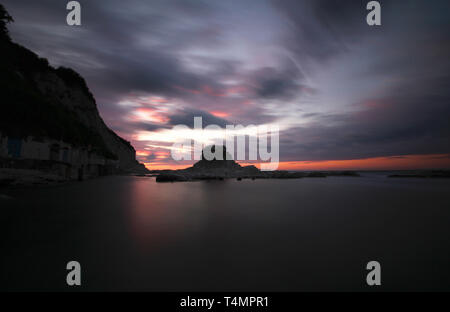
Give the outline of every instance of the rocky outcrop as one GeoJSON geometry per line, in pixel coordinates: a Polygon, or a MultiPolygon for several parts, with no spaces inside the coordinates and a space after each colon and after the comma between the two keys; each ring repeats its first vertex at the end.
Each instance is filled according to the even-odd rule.
{"type": "Polygon", "coordinates": [[[62,67],[56,68],[51,67],[47,60],[39,57],[31,51],[13,42],[7,34],[7,30],[4,26],[0,31],[0,87],[1,95],[0,133],[9,138],[22,139],[30,137],[40,140],[48,139],[66,143],[74,148],[88,151],[105,159],[116,161],[121,172],[128,172],[143,173],[147,172],[144,166],[136,161],[135,150],[130,143],[120,137],[107,127],[100,115],[94,98],[82,77],[72,69],[62,67]]]}
{"type": "Polygon", "coordinates": [[[208,161],[204,156],[204,151],[202,154],[202,159],[196,163],[191,167],[180,170],[168,170],[156,172],[156,182],[178,182],[202,180],[221,180],[234,178],[240,181],[243,179],[288,179],[311,178],[324,178],[328,176],[360,176],[355,172],[346,171],[340,172],[335,171],[323,172],[294,172],[277,170],[275,171],[262,171],[252,165],[248,166],[241,166],[233,160],[226,160],[226,148],[222,146],[216,147],[206,147],[214,152],[216,148],[223,150],[223,156],[218,159],[214,158],[208,161]]]}
{"type": "Polygon", "coordinates": [[[387,176],[390,178],[446,178],[446,179],[450,178],[450,170],[425,170],[421,171],[418,171],[406,172],[394,174],[387,176]]]}
{"type": "Polygon", "coordinates": [[[84,79],[71,69],[61,67],[53,71],[49,71],[39,72],[33,75],[33,79],[40,92],[47,98],[57,98],[59,103],[75,114],[76,118],[85,126],[100,136],[107,150],[113,154],[119,162],[119,166],[123,171],[138,172],[145,171],[145,167],[137,162],[135,157],[136,151],[129,142],[120,137],[110,129],[106,125],[100,115],[94,98],[87,87],[84,79]]]}

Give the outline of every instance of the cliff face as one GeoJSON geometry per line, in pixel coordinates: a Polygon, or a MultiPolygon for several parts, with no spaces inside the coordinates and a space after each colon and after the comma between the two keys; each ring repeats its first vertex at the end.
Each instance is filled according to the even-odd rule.
{"type": "Polygon", "coordinates": [[[135,151],[131,144],[120,137],[107,127],[99,114],[95,100],[82,77],[73,70],[66,68],[52,68],[45,59],[39,57],[29,50],[11,41],[9,36],[0,36],[0,94],[1,98],[0,133],[10,137],[21,138],[31,136],[37,138],[49,138],[62,141],[77,147],[92,150],[106,159],[117,160],[121,171],[141,172],[145,171],[145,167],[137,162],[135,156],[135,151]]]}
{"type": "Polygon", "coordinates": [[[119,136],[106,126],[98,111],[94,98],[87,88],[83,79],[70,69],[63,68],[59,68],[55,71],[39,72],[33,76],[33,80],[41,93],[47,98],[53,98],[58,99],[59,103],[75,114],[75,117],[86,127],[100,136],[107,150],[115,156],[119,162],[120,166],[123,170],[129,170],[138,169],[138,164],[135,158],[135,150],[130,143],[119,136]]]}

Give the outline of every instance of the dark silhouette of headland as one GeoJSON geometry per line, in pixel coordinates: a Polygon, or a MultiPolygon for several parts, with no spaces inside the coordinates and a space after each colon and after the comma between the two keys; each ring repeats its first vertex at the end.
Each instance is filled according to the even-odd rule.
{"type": "Polygon", "coordinates": [[[11,40],[7,27],[14,20],[0,3],[0,88],[1,92],[0,137],[0,185],[45,184],[70,180],[82,180],[108,174],[127,173],[146,173],[147,169],[136,160],[136,152],[132,145],[112,131],[104,122],[99,113],[96,102],[85,81],[79,74],[70,68],[50,66],[47,60],[11,40]]]}

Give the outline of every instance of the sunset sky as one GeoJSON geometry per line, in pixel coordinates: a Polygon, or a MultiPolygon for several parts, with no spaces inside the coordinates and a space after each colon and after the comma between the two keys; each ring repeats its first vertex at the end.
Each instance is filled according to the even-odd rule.
{"type": "Polygon", "coordinates": [[[280,125],[280,169],[391,169],[450,168],[450,35],[450,1],[382,1],[382,27],[369,27],[366,23],[366,1],[308,0],[241,0],[218,1],[212,0],[82,1],[82,26],[66,25],[66,0],[3,0],[3,4],[16,21],[9,27],[13,40],[31,49],[54,65],[72,67],[85,78],[96,99],[101,115],[108,126],[133,144],[137,152],[137,157],[151,169],[186,167],[193,162],[177,162],[170,156],[170,149],[175,139],[181,135],[173,126],[180,124],[192,126],[194,116],[203,116],[203,124],[280,125]]]}

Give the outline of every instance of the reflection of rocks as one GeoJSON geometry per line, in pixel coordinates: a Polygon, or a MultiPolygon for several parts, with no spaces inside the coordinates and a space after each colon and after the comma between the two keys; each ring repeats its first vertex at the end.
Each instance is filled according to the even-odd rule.
{"type": "Polygon", "coordinates": [[[356,177],[360,177],[359,173],[358,173],[354,171],[327,171],[322,173],[326,175],[327,176],[341,176],[356,177]]]}
{"type": "Polygon", "coordinates": [[[161,173],[163,174],[159,174],[156,179],[157,182],[178,182],[191,180],[188,177],[182,174],[170,173],[161,173]]]}
{"type": "MultiPolygon", "coordinates": [[[[184,181],[207,180],[220,180],[233,178],[239,181],[243,179],[284,179],[313,178],[324,178],[328,176],[360,176],[355,172],[304,172],[274,171],[262,171],[252,165],[248,166],[242,166],[232,160],[226,160],[226,150],[223,146],[223,154],[219,159],[215,159],[207,160],[203,152],[202,159],[189,168],[180,170],[167,170],[156,172],[156,182],[177,182],[184,181]]],[[[209,147],[214,154],[216,147],[209,147]]],[[[221,152],[222,147],[219,147],[221,152]]]]}
{"type": "Polygon", "coordinates": [[[0,187],[13,186],[20,186],[43,185],[51,185],[61,183],[67,180],[56,174],[36,170],[14,169],[8,169],[0,169],[0,187]]]}

